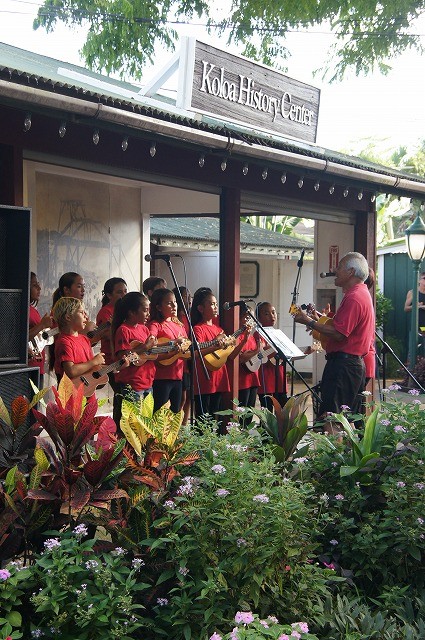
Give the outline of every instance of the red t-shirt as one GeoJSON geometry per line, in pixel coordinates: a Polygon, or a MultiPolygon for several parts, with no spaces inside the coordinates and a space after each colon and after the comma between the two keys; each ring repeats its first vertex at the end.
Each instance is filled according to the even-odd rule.
{"type": "MultiPolygon", "coordinates": [[[[195,359],[194,382],[194,395],[201,395],[230,391],[230,385],[226,365],[215,371],[209,371],[210,380],[206,379],[203,369],[197,359],[195,359]]],[[[203,323],[194,326],[193,331],[199,343],[208,342],[215,339],[218,335],[223,333],[223,329],[214,324],[210,325],[203,323]]]]}
{"type": "MultiPolygon", "coordinates": [[[[110,364],[115,360],[114,356],[112,352],[111,335],[109,330],[106,335],[101,339],[101,351],[104,355],[105,363],[110,364]]],[[[108,303],[100,309],[97,315],[96,319],[96,323],[98,327],[103,324],[110,321],[111,323],[114,309],[114,305],[112,303],[108,303]]]]}
{"type": "Polygon", "coordinates": [[[281,360],[279,360],[279,365],[277,371],[277,385],[276,382],[276,366],[269,359],[265,364],[261,366],[258,372],[260,384],[258,391],[259,394],[263,394],[286,393],[287,389],[286,379],[284,367],[281,360]]]}
{"type": "Polygon", "coordinates": [[[56,374],[64,375],[63,362],[73,362],[74,364],[78,364],[86,362],[92,359],[94,356],[90,341],[84,334],[72,335],[59,333],[55,341],[55,363],[54,368],[56,374]]]}
{"type": "MultiPolygon", "coordinates": [[[[259,387],[259,380],[258,371],[252,372],[247,368],[245,364],[239,363],[239,389],[246,389],[254,387],[259,387]]],[[[257,347],[257,343],[256,339],[254,335],[250,335],[246,343],[242,348],[240,353],[247,351],[255,350],[257,347]]],[[[240,336],[240,341],[243,340],[243,336],[240,336]]]]}
{"type": "Polygon", "coordinates": [[[366,378],[375,378],[375,361],[376,355],[375,346],[373,342],[372,343],[369,352],[364,356],[365,370],[365,374],[366,378]]]}
{"type": "Polygon", "coordinates": [[[333,319],[334,327],[346,338],[339,342],[329,338],[326,345],[326,352],[329,353],[340,351],[354,355],[363,356],[369,352],[374,335],[375,323],[375,318],[371,296],[365,284],[359,283],[346,292],[338,309],[333,319]]]}
{"type": "MultiPolygon", "coordinates": [[[[155,366],[154,361],[147,360],[142,366],[132,366],[126,367],[115,373],[115,378],[118,383],[130,385],[133,390],[140,391],[151,388],[153,383],[155,372],[155,366]]],[[[139,324],[132,326],[124,323],[118,327],[115,336],[115,352],[121,351],[130,350],[130,343],[135,340],[145,343],[151,332],[145,325],[139,324]]]]}
{"type": "MultiPolygon", "coordinates": [[[[38,311],[33,305],[29,305],[29,329],[40,323],[41,319],[40,313],[38,311]]],[[[32,358],[28,358],[28,367],[38,367],[40,370],[40,375],[44,374],[45,354],[44,348],[41,353],[41,358],[40,360],[32,358]]]]}
{"type": "MultiPolygon", "coordinates": [[[[161,322],[154,321],[149,323],[148,327],[151,335],[155,335],[158,339],[162,338],[166,338],[170,340],[175,340],[182,337],[187,339],[187,334],[185,328],[181,322],[177,318],[174,320],[169,320],[161,322]]],[[[179,358],[169,365],[162,365],[158,362],[156,365],[155,380],[181,380],[183,377],[184,363],[183,359],[179,358]]]]}

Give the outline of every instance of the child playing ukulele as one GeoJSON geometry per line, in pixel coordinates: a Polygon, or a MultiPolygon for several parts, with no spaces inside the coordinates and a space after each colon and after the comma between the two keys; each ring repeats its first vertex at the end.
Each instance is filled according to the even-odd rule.
{"type": "MultiPolygon", "coordinates": [[[[214,341],[215,345],[207,349],[201,349],[204,355],[229,346],[229,341],[222,328],[216,324],[218,315],[218,305],[216,299],[209,288],[202,288],[195,291],[191,309],[191,319],[194,333],[199,343],[214,341]]],[[[216,370],[209,371],[210,380],[206,377],[196,357],[194,371],[194,388],[196,417],[206,414],[212,415],[220,410],[223,393],[230,391],[229,378],[225,364],[216,370]]],[[[233,359],[239,354],[246,341],[242,340],[233,350],[229,357],[233,359]]]]}
{"type": "MultiPolygon", "coordinates": [[[[105,363],[108,365],[114,362],[115,358],[112,352],[112,343],[111,324],[116,302],[124,296],[127,292],[127,286],[125,280],[119,277],[114,277],[106,280],[102,293],[102,306],[97,314],[96,321],[97,328],[106,327],[100,332],[101,342],[101,350],[104,355],[105,363]]],[[[108,375],[110,386],[115,393],[115,380],[114,373],[110,372],[108,375]]]]}
{"type": "Polygon", "coordinates": [[[104,362],[104,358],[102,353],[94,355],[89,338],[80,332],[84,331],[87,321],[87,315],[80,299],[69,297],[61,297],[55,304],[52,310],[52,315],[59,329],[59,334],[55,340],[54,365],[55,372],[59,383],[64,373],[72,380],[94,369],[99,369],[104,362]]]}
{"type": "MultiPolygon", "coordinates": [[[[151,300],[149,329],[158,339],[163,338],[181,343],[187,340],[187,333],[185,327],[177,317],[177,306],[174,294],[170,289],[160,288],[153,291],[151,300]]],[[[155,379],[153,384],[154,406],[155,411],[169,401],[171,410],[175,413],[179,412],[181,408],[182,390],[182,382],[184,366],[182,359],[177,357],[171,364],[162,365],[160,356],[156,365],[155,379]]],[[[161,359],[166,360],[167,356],[161,359]]]]}
{"type": "MultiPolygon", "coordinates": [[[[116,302],[113,315],[111,332],[115,352],[114,358],[118,360],[124,356],[138,344],[144,344],[145,350],[151,349],[156,343],[156,338],[152,336],[146,324],[149,318],[149,299],[139,292],[129,292],[116,302]]],[[[126,394],[126,389],[130,392],[132,399],[141,398],[151,392],[155,373],[155,365],[153,360],[148,360],[142,364],[143,358],[140,362],[136,359],[128,366],[123,366],[115,375],[115,387],[113,417],[118,427],[120,423],[122,399],[126,394]]]]}
{"type": "Polygon", "coordinates": [[[47,312],[42,318],[37,309],[37,305],[39,301],[41,290],[40,284],[35,273],[31,271],[30,278],[30,296],[29,319],[29,342],[31,346],[29,355],[28,364],[29,367],[39,367],[40,371],[40,388],[43,388],[43,380],[45,360],[45,353],[44,348],[39,354],[36,345],[33,340],[37,334],[44,330],[52,327],[53,322],[51,316],[47,312]]]}

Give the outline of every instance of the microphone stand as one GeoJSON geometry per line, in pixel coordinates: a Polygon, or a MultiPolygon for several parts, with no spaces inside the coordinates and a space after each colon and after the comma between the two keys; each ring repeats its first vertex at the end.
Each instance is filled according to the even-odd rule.
{"type": "MultiPolygon", "coordinates": [[[[300,257],[297,263],[297,274],[294,286],[294,289],[292,293],[292,304],[295,305],[297,304],[299,293],[299,285],[301,278],[301,274],[305,252],[305,249],[302,249],[300,257]]],[[[294,387],[294,367],[291,373],[291,396],[293,395],[294,387]]],[[[295,343],[296,324],[294,319],[293,322],[292,342],[295,343]]]]}
{"type": "MultiPolygon", "coordinates": [[[[292,375],[295,373],[318,402],[321,402],[321,398],[311,386],[307,382],[304,378],[297,370],[291,361],[269,335],[264,331],[262,326],[246,304],[245,301],[242,306],[245,312],[253,321],[258,331],[266,341],[269,344],[274,348],[279,357],[285,364],[288,363],[292,370],[292,375]]],[[[276,370],[278,365],[278,358],[276,358],[276,370]]]]}
{"type": "Polygon", "coordinates": [[[375,335],[380,341],[382,345],[381,352],[383,355],[383,383],[384,389],[386,385],[385,366],[386,354],[391,352],[391,354],[404,370],[410,378],[417,386],[421,391],[425,393],[425,389],[424,388],[399,358],[388,343],[382,338],[375,329],[375,335]]]}
{"type": "Polygon", "coordinates": [[[200,362],[205,376],[207,380],[210,380],[210,376],[205,364],[204,358],[201,352],[198,341],[194,333],[189,313],[185,306],[169,256],[163,258],[169,269],[176,291],[187,321],[190,332],[190,342],[191,340],[190,348],[192,363],[192,374],[190,377],[190,422],[192,426],[194,422],[194,374],[193,376],[195,365],[195,351],[198,353],[200,362]]]}

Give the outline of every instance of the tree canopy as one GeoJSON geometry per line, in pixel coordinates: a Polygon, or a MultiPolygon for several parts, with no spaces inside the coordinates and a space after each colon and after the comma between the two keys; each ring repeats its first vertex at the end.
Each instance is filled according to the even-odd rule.
{"type": "Polygon", "coordinates": [[[331,80],[340,80],[348,69],[354,69],[357,75],[366,74],[377,68],[384,73],[391,69],[387,62],[410,47],[423,51],[420,34],[414,34],[412,27],[425,10],[425,0],[387,0],[379,2],[372,0],[284,0],[229,0],[228,6],[209,0],[88,0],[44,0],[34,24],[34,28],[42,27],[51,32],[59,22],[69,25],[88,25],[88,35],[81,53],[90,69],[141,79],[143,64],[153,62],[155,47],[159,45],[173,51],[178,37],[176,25],[196,22],[205,25],[209,33],[226,37],[227,43],[241,46],[243,55],[284,70],[290,52],[287,47],[286,36],[292,31],[324,25],[335,35],[335,43],[330,51],[327,66],[324,71],[331,80]]]}

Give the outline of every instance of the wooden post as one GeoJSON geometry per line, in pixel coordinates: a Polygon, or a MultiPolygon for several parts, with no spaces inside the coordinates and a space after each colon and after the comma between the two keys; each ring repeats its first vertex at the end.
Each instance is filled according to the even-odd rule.
{"type": "MultiPolygon", "coordinates": [[[[239,327],[239,306],[227,311],[223,311],[223,302],[239,300],[240,292],[240,190],[232,188],[223,188],[222,194],[220,198],[220,255],[219,259],[220,271],[219,287],[220,313],[220,323],[228,335],[232,333],[239,327]]],[[[224,399],[225,408],[230,408],[233,398],[238,397],[239,381],[239,371],[238,358],[234,361],[229,361],[227,365],[230,382],[231,392],[224,399]]]]}
{"type": "Polygon", "coordinates": [[[18,147],[6,145],[0,145],[0,204],[14,206],[23,206],[23,162],[22,149],[18,147]]]}

